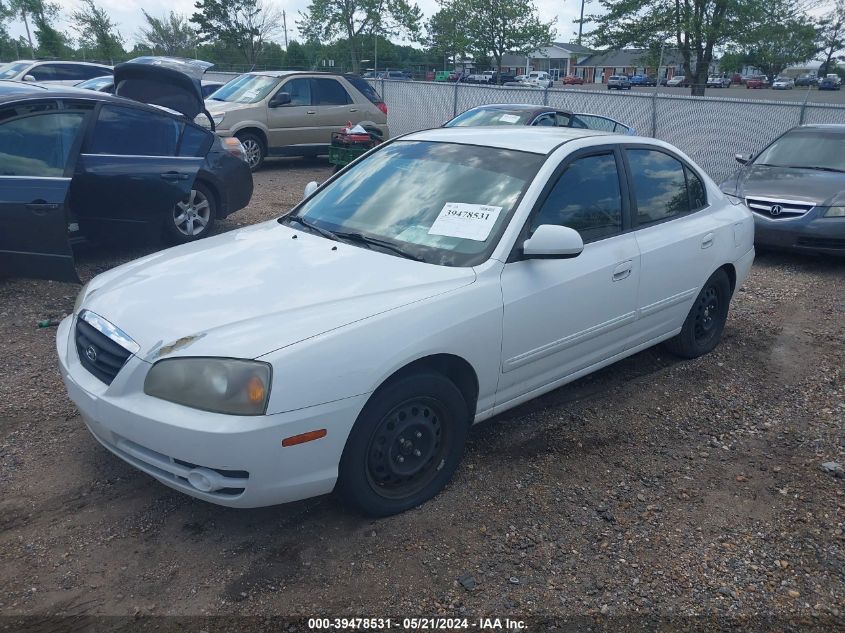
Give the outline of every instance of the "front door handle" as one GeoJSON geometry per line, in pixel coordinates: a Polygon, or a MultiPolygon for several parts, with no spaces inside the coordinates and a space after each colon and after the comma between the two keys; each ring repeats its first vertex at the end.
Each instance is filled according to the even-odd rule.
{"type": "Polygon", "coordinates": [[[175,171],[171,171],[160,174],[161,179],[177,181],[186,180],[190,177],[187,174],[181,173],[175,171]]]}
{"type": "Polygon", "coordinates": [[[714,242],[714,233],[709,233],[702,238],[701,247],[702,249],[706,249],[712,246],[714,242]]]}
{"type": "Polygon", "coordinates": [[[358,111],[358,109],[356,108],[350,108],[349,112],[352,112],[353,113],[358,111]]]}
{"type": "Polygon", "coordinates": [[[44,215],[47,211],[55,210],[59,208],[59,204],[55,203],[48,203],[42,200],[36,200],[32,202],[25,204],[25,208],[33,212],[37,215],[44,215]]]}
{"type": "Polygon", "coordinates": [[[310,110],[311,111],[306,111],[306,115],[307,114],[311,115],[316,114],[316,111],[310,110]]]}
{"type": "Polygon", "coordinates": [[[614,281],[619,281],[624,279],[630,276],[632,271],[633,265],[632,260],[628,260],[617,265],[613,272],[612,279],[614,281]]]}

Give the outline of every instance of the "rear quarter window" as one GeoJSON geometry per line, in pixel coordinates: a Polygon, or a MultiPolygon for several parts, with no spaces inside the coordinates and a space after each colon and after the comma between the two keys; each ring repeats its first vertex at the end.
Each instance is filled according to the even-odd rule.
{"type": "Polygon", "coordinates": [[[200,128],[190,124],[186,124],[182,137],[178,152],[178,156],[200,157],[204,157],[208,152],[213,141],[213,135],[209,132],[200,128]]]}
{"type": "Polygon", "coordinates": [[[365,96],[369,101],[375,104],[383,103],[383,99],[375,89],[366,80],[361,77],[355,76],[345,75],[344,78],[348,82],[359,92],[365,96]]]}

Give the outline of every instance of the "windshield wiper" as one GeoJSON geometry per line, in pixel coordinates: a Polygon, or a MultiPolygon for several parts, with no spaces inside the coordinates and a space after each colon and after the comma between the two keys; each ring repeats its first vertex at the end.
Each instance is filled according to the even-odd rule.
{"type": "Polygon", "coordinates": [[[334,241],[340,241],[337,235],[331,231],[320,227],[305,219],[297,215],[288,215],[285,219],[288,223],[295,222],[325,237],[334,241]]]}
{"type": "Polygon", "coordinates": [[[424,261],[423,259],[406,251],[390,242],[376,238],[366,236],[360,233],[350,232],[337,232],[333,234],[338,238],[363,244],[371,248],[374,245],[378,247],[392,252],[402,257],[416,261],[424,261]]]}
{"type": "Polygon", "coordinates": [[[799,169],[807,169],[823,171],[842,173],[845,172],[845,170],[830,167],[818,166],[807,166],[791,165],[786,168],[799,169]]]}

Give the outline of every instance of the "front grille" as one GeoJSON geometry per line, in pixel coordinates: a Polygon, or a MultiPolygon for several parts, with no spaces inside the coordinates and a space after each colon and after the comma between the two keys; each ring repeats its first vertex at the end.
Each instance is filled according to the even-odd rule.
{"type": "Polygon", "coordinates": [[[802,237],[797,240],[796,244],[799,246],[830,249],[840,249],[845,251],[845,239],[829,238],[802,237]]]}
{"type": "Polygon", "coordinates": [[[746,204],[751,211],[767,218],[772,219],[791,219],[802,216],[816,205],[792,201],[780,200],[761,198],[746,198],[746,204]]]}
{"type": "Polygon", "coordinates": [[[109,386],[132,353],[116,343],[80,318],[77,320],[75,341],[79,359],[84,368],[100,380],[109,386]]]}

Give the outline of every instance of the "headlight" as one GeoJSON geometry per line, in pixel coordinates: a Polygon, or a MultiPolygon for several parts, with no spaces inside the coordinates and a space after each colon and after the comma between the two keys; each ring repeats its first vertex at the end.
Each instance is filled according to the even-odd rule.
{"type": "Polygon", "coordinates": [[[146,394],[196,409],[234,415],[261,415],[265,413],[269,396],[271,380],[271,366],[264,362],[234,359],[189,357],[162,360],[154,364],[146,376],[144,390],[146,394]]]}
{"type": "Polygon", "coordinates": [[[827,208],[827,211],[825,212],[823,217],[845,217],[845,206],[832,206],[827,208]]]}
{"type": "Polygon", "coordinates": [[[74,315],[78,314],[81,308],[87,292],[90,282],[86,282],[82,287],[76,298],[73,310],[74,315]]]}

